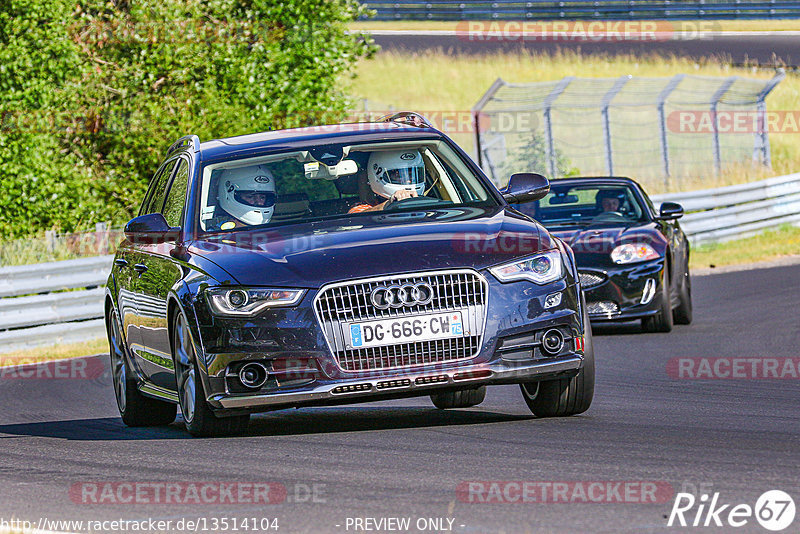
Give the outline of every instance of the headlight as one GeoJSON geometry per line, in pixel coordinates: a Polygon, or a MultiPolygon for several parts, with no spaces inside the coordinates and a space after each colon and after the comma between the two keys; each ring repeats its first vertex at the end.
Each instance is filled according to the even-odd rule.
{"type": "Polygon", "coordinates": [[[500,282],[508,282],[518,280],[528,280],[538,284],[545,284],[559,279],[562,275],[562,265],[561,256],[559,251],[551,251],[546,253],[541,254],[528,258],[499,266],[488,269],[500,282]]]}
{"type": "Polygon", "coordinates": [[[650,245],[642,243],[636,244],[626,244],[618,246],[611,252],[611,260],[618,264],[625,264],[655,259],[659,258],[658,254],[650,245]]]}
{"type": "Polygon", "coordinates": [[[248,288],[238,287],[230,288],[210,288],[205,291],[206,298],[212,312],[217,315],[252,316],[269,307],[282,307],[295,305],[301,300],[307,290],[301,289],[248,288]]]}

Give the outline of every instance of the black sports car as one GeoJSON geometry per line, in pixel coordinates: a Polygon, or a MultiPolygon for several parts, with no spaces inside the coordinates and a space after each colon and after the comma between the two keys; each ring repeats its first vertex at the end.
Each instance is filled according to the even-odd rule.
{"type": "Polygon", "coordinates": [[[588,410],[594,391],[594,362],[590,329],[571,250],[534,221],[508,205],[543,198],[550,186],[540,174],[515,174],[501,194],[455,143],[415,115],[401,114],[379,123],[329,126],[270,132],[203,142],[193,135],[174,142],[151,182],[138,216],[127,224],[108,282],[105,310],[117,403],[124,422],[129,425],[163,425],[174,421],[179,403],[187,430],[194,435],[217,435],[243,431],[252,412],[303,406],[342,404],[429,394],[437,408],[471,407],[483,401],[486,384],[520,384],[526,404],[538,416],[572,415],[588,410]]]}
{"type": "Polygon", "coordinates": [[[586,294],[588,313],[593,322],[640,319],[646,331],[670,332],[674,324],[689,324],[692,319],[691,284],[688,266],[690,249],[688,241],[677,220],[683,215],[683,208],[678,204],[665,201],[657,212],[651,200],[635,181],[621,177],[578,177],[551,181],[550,193],[541,200],[518,206],[520,210],[539,221],[555,235],[567,242],[574,252],[578,266],[581,285],[586,294]]]}

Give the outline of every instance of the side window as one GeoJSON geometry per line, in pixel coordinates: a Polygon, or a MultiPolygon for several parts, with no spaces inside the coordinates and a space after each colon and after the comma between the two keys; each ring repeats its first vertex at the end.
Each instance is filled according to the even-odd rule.
{"type": "Polygon", "coordinates": [[[182,218],[189,177],[189,168],[187,160],[181,159],[164,205],[163,214],[166,220],[170,226],[175,227],[182,225],[182,218]]]}
{"type": "Polygon", "coordinates": [[[140,211],[140,215],[160,212],[166,192],[166,187],[175,165],[175,160],[171,160],[161,168],[153,179],[153,183],[140,211]]]}

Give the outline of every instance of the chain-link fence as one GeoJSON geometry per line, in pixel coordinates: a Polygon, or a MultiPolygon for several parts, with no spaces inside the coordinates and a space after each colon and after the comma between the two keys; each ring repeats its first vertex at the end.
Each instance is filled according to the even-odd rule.
{"type": "Polygon", "coordinates": [[[558,81],[512,85],[498,78],[473,109],[478,163],[502,187],[512,172],[532,171],[555,177],[572,174],[595,175],[626,175],[645,180],[659,179],[664,181],[664,190],[675,189],[681,177],[713,172],[718,174],[726,165],[752,161],[769,167],[770,155],[765,97],[786,75],[781,71],[770,80],[729,77],[711,77],[680,74],[669,78],[649,78],[626,76],[604,79],[567,77],[558,81]]]}

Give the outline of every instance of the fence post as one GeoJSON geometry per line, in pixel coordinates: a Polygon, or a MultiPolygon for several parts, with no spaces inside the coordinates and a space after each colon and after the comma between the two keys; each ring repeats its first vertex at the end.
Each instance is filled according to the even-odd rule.
{"type": "Polygon", "coordinates": [[[550,178],[555,177],[556,171],[556,163],[554,141],[552,131],[551,112],[551,108],[556,99],[564,92],[570,83],[574,80],[575,76],[569,76],[562,79],[549,94],[545,98],[543,104],[544,125],[545,133],[547,156],[548,173],[550,178]]]}
{"type": "Polygon", "coordinates": [[[95,236],[96,246],[96,252],[102,254],[106,254],[108,251],[108,224],[104,222],[100,222],[96,224],[95,236]]]}
{"type": "Polygon", "coordinates": [[[475,136],[477,163],[480,168],[483,169],[483,158],[481,144],[480,119],[481,112],[485,106],[489,101],[506,83],[502,78],[498,78],[475,105],[472,109],[473,119],[475,130],[475,136]]]}
{"type": "Polygon", "coordinates": [[[720,87],[713,96],[711,102],[711,116],[713,123],[713,153],[715,172],[718,176],[721,171],[721,159],[719,135],[717,116],[717,108],[720,100],[738,78],[738,76],[733,76],[725,79],[720,87]]]}
{"type": "Polygon", "coordinates": [[[632,77],[631,75],[624,75],[617,79],[613,86],[604,96],[602,102],[602,107],[601,112],[603,120],[603,126],[606,155],[606,166],[608,176],[613,176],[613,158],[611,138],[609,114],[609,107],[612,100],[632,77]]]}
{"type": "Polygon", "coordinates": [[[56,245],[56,230],[46,230],[45,235],[46,247],[48,252],[54,252],[56,245]]]}
{"type": "Polygon", "coordinates": [[[664,176],[665,190],[667,190],[669,185],[670,171],[668,142],[666,126],[666,121],[664,109],[665,103],[669,96],[684,78],[686,74],[675,75],[661,92],[658,97],[657,103],[658,109],[662,156],[664,176]]]}
{"type": "Polygon", "coordinates": [[[781,68],[777,73],[765,86],[757,96],[757,114],[759,130],[755,133],[754,142],[753,160],[760,159],[762,164],[767,167],[771,167],[771,159],[767,115],[767,109],[765,99],[768,94],[785,78],[785,70],[781,68]]]}

